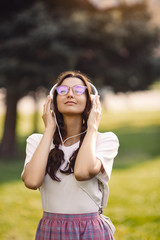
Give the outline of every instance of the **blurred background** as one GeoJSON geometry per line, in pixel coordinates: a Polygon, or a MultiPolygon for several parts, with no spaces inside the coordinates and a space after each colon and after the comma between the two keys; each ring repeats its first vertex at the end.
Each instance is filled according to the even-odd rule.
{"type": "Polygon", "coordinates": [[[160,0],[48,0],[43,1],[37,0],[4,0],[0,0],[0,240],[29,240],[34,239],[35,232],[42,212],[39,192],[26,189],[23,184],[20,177],[25,159],[25,150],[26,138],[34,132],[43,133],[44,128],[41,117],[42,107],[49,90],[55,82],[58,75],[63,71],[75,69],[87,74],[98,90],[101,97],[102,109],[102,118],[99,129],[100,132],[112,131],[118,136],[120,143],[119,153],[115,160],[111,179],[109,183],[110,187],[110,195],[108,205],[104,213],[110,217],[117,229],[115,236],[116,240],[160,240],[160,122],[160,0]]]}

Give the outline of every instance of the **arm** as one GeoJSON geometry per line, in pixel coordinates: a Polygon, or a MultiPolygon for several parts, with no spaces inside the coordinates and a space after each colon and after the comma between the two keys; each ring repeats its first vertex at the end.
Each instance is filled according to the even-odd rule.
{"type": "Polygon", "coordinates": [[[50,146],[53,138],[53,136],[56,126],[54,118],[50,110],[51,101],[52,100],[48,97],[43,109],[43,116],[42,116],[45,126],[45,130],[42,138],[39,144],[30,161],[25,167],[24,171],[22,175],[22,179],[27,187],[31,189],[36,189],[40,187],[44,179],[44,178],[46,171],[46,167],[48,159],[48,155],[50,150],[50,146]]]}
{"type": "Polygon", "coordinates": [[[94,99],[93,104],[88,120],[87,124],[88,126],[87,132],[78,153],[75,164],[74,171],[75,178],[79,181],[87,180],[92,178],[98,174],[101,170],[102,169],[102,165],[100,160],[96,158],[96,144],[98,127],[100,122],[101,116],[101,106],[99,101],[99,97],[98,96],[94,99]]]}

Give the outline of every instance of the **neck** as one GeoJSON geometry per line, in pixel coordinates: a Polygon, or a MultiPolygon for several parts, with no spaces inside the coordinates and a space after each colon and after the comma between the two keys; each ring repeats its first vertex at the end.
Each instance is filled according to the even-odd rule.
{"type": "Polygon", "coordinates": [[[68,117],[64,116],[64,123],[66,131],[66,137],[69,137],[73,135],[78,134],[81,132],[82,119],[81,116],[73,117],[68,117]]]}
{"type": "Polygon", "coordinates": [[[73,136],[73,138],[68,139],[68,141],[66,141],[66,145],[74,144],[76,142],[80,139],[80,135],[74,137],[74,135],[80,134],[81,132],[82,119],[81,116],[73,117],[68,116],[64,116],[64,123],[66,131],[66,135],[65,139],[69,138],[69,137],[73,136]]]}

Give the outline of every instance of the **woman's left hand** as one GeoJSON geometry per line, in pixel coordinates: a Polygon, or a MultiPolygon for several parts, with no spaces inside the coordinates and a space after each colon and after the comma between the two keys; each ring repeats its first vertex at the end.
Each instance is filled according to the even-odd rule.
{"type": "Polygon", "coordinates": [[[87,124],[88,128],[93,128],[97,130],[98,130],[99,124],[100,124],[101,116],[101,104],[99,98],[99,96],[95,96],[95,97],[92,102],[92,106],[88,119],[87,124]]]}

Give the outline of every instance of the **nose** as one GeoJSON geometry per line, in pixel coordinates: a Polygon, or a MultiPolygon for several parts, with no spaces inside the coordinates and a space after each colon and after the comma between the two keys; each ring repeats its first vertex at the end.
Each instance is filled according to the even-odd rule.
{"type": "Polygon", "coordinates": [[[73,97],[73,91],[71,87],[70,87],[68,92],[67,97],[73,97]]]}

